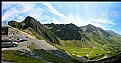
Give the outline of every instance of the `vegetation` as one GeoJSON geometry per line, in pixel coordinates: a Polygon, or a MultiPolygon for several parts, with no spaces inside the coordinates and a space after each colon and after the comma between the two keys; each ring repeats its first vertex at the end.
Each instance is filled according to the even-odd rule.
{"type": "MultiPolygon", "coordinates": [[[[9,24],[9,25],[23,30],[27,30],[31,32],[31,34],[35,36],[36,38],[45,40],[50,43],[53,44],[57,45],[57,47],[63,50],[64,50],[69,53],[76,56],[88,56],[89,59],[96,59],[103,58],[101,57],[105,55],[103,54],[108,54],[109,58],[110,57],[114,56],[118,54],[118,52],[121,52],[121,37],[120,35],[115,33],[111,31],[112,32],[104,30],[98,27],[96,27],[90,24],[85,26],[79,27],[78,27],[75,25],[71,23],[72,24],[53,24],[55,23],[49,24],[44,24],[44,25],[40,23],[40,22],[29,16],[25,18],[25,20],[19,23],[18,23],[14,21],[10,21],[9,24]],[[61,41],[59,40],[60,38],[61,40],[61,41]]],[[[36,51],[38,55],[42,56],[42,57],[48,61],[52,62],[54,61],[52,60],[57,61],[53,59],[49,60],[45,54],[50,55],[52,55],[52,58],[56,58],[59,62],[61,58],[61,60],[64,61],[66,61],[62,59],[62,58],[55,57],[53,54],[48,52],[49,51],[41,50],[33,49],[33,51],[36,51]]]]}
{"type": "Polygon", "coordinates": [[[40,46],[38,46],[33,42],[31,42],[31,45],[27,46],[27,47],[31,49],[35,49],[39,47],[40,46]]]}
{"type": "Polygon", "coordinates": [[[1,54],[2,56],[2,60],[5,61],[13,62],[22,63],[47,63],[43,61],[38,59],[27,56],[23,55],[22,56],[18,50],[5,50],[1,52],[3,53],[1,54]]]}
{"type": "Polygon", "coordinates": [[[54,55],[54,54],[48,52],[42,49],[36,49],[32,50],[34,51],[40,56],[44,59],[50,62],[59,63],[74,63],[69,60],[62,58],[59,57],[54,55]]]}
{"type": "Polygon", "coordinates": [[[22,26],[20,23],[13,20],[10,22],[8,22],[8,25],[11,25],[12,27],[19,28],[22,26]]]}
{"type": "Polygon", "coordinates": [[[94,48],[86,47],[80,46],[82,47],[76,46],[79,45],[79,41],[78,40],[76,44],[75,42],[77,41],[75,40],[76,41],[70,40],[66,41],[62,40],[61,42],[61,46],[59,45],[57,45],[57,47],[62,49],[71,54],[71,55],[80,56],[86,56],[88,53],[88,58],[90,59],[95,57],[98,56],[103,55],[107,52],[106,51],[99,47],[94,48]],[[63,41],[63,42],[62,43],[62,41],[63,41]]]}
{"type": "MultiPolygon", "coordinates": [[[[73,62],[67,58],[67,59],[62,58],[55,55],[54,54],[42,49],[35,49],[38,48],[38,47],[33,41],[30,46],[28,46],[31,50],[37,54],[37,56],[45,60],[45,61],[57,63],[75,63],[73,62]]],[[[76,59],[75,61],[77,61],[76,59]]]]}

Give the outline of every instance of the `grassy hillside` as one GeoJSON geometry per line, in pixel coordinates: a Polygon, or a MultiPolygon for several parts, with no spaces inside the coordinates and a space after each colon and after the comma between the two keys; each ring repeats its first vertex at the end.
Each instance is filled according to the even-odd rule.
{"type": "Polygon", "coordinates": [[[34,58],[23,55],[22,56],[18,50],[5,50],[1,52],[2,58],[1,56],[1,60],[5,61],[3,60],[7,61],[6,60],[10,62],[24,63],[48,63],[41,60],[34,58]]]}
{"type": "Polygon", "coordinates": [[[58,56],[54,54],[49,52],[46,50],[41,49],[37,49],[38,46],[34,43],[32,42],[30,46],[27,46],[34,52],[35,52],[38,57],[46,61],[56,63],[73,63],[77,62],[81,63],[82,62],[78,60],[74,58],[71,59],[71,60],[68,58],[66,58],[66,59],[58,56]]]}
{"type": "Polygon", "coordinates": [[[103,54],[108,53],[100,47],[96,47],[92,48],[91,46],[91,49],[89,45],[88,47],[88,45],[84,43],[85,44],[81,43],[78,43],[82,41],[76,40],[62,40],[61,43],[61,45],[57,45],[57,47],[64,50],[68,53],[70,53],[70,54],[78,57],[81,56],[86,56],[88,53],[88,58],[90,59],[96,57],[96,56],[105,55],[103,54]],[[80,48],[80,46],[81,46],[81,47],[80,48]]]}

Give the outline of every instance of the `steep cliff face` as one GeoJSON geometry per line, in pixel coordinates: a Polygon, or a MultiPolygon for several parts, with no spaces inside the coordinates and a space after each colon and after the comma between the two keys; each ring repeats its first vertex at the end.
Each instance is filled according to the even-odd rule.
{"type": "Polygon", "coordinates": [[[38,39],[46,39],[52,43],[59,44],[59,39],[55,36],[53,32],[52,32],[46,28],[45,27],[45,26],[35,19],[29,16],[27,16],[24,21],[23,21],[19,23],[15,21],[11,21],[7,23],[10,25],[10,26],[24,30],[28,30],[32,32],[34,36],[35,35],[38,39]]]}
{"type": "Polygon", "coordinates": [[[45,26],[52,30],[55,34],[57,36],[61,39],[64,40],[80,40],[81,38],[81,34],[80,36],[79,30],[77,26],[71,23],[72,24],[44,24],[45,26]]]}

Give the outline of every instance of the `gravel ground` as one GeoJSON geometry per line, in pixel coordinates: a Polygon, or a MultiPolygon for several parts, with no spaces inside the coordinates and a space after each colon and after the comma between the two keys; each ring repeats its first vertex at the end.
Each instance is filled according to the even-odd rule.
{"type": "Polygon", "coordinates": [[[27,46],[31,44],[31,42],[33,42],[38,46],[40,46],[36,49],[43,49],[48,51],[49,52],[53,53],[58,56],[65,58],[70,57],[64,52],[59,50],[55,47],[51,45],[44,40],[39,40],[34,37],[33,37],[30,35],[15,28],[11,28],[13,29],[10,29],[10,34],[8,35],[10,35],[15,39],[18,37],[27,37],[25,36],[29,37],[27,39],[29,40],[22,42],[21,41],[17,47],[16,47],[2,48],[2,52],[4,50],[16,50],[27,49],[27,46]]]}
{"type": "Polygon", "coordinates": [[[20,42],[18,46],[16,47],[3,48],[1,49],[4,50],[15,50],[26,49],[26,45],[27,46],[32,42],[33,42],[40,47],[38,49],[51,50],[56,50],[58,49],[53,46],[49,44],[44,40],[31,39],[28,39],[28,41],[20,42]]]}

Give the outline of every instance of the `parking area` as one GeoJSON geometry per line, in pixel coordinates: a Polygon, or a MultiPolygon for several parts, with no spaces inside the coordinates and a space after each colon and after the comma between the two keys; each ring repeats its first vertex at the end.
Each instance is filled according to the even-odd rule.
{"type": "Polygon", "coordinates": [[[14,50],[23,49],[27,47],[25,46],[29,43],[28,40],[28,36],[27,36],[24,34],[20,33],[20,30],[19,30],[15,28],[10,27],[8,30],[8,35],[2,35],[2,40],[1,44],[2,46],[2,50],[14,50]],[[15,44],[18,43],[17,45],[19,46],[16,47],[11,46],[14,44],[15,44]],[[13,44],[13,42],[14,42],[14,43],[13,44]],[[3,47],[4,47],[4,48],[3,49],[3,47]]]}
{"type": "Polygon", "coordinates": [[[17,40],[17,38],[20,38],[24,41],[20,41],[20,42],[17,47],[14,47],[2,48],[2,50],[15,50],[26,49],[29,44],[30,46],[31,42],[33,42],[40,47],[39,48],[39,49],[50,50],[56,50],[58,49],[49,44],[44,40],[39,40],[31,36],[28,36],[30,35],[26,33],[21,31],[14,28],[10,28],[12,29],[9,29],[9,38],[10,36],[12,40],[17,40]],[[25,39],[26,39],[26,40],[25,41],[25,39]]]}
{"type": "Polygon", "coordinates": [[[25,41],[24,42],[20,42],[18,46],[16,47],[8,47],[2,48],[2,52],[4,50],[15,50],[26,49],[26,46],[31,42],[25,41]]]}

